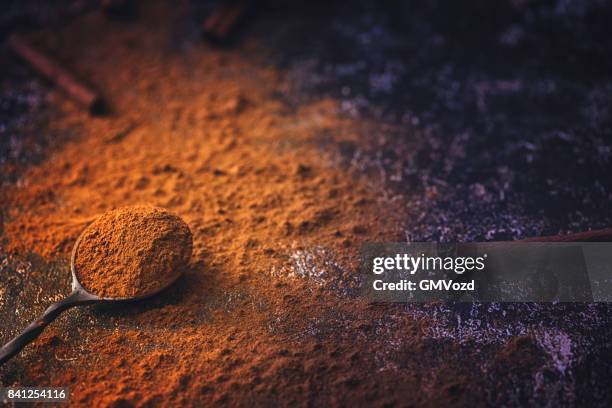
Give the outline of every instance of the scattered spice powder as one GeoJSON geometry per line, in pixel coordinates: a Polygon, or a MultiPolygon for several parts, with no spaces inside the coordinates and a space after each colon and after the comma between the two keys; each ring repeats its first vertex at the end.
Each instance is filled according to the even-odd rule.
{"type": "Polygon", "coordinates": [[[188,226],[181,218],[161,208],[141,206],[132,206],[110,211],[102,215],[82,233],[75,255],[75,270],[79,281],[86,290],[99,296],[110,298],[124,298],[141,297],[153,294],[168,286],[180,276],[189,262],[192,250],[192,237],[188,226]]]}
{"type": "MultiPolygon", "coordinates": [[[[55,145],[51,158],[29,168],[18,185],[2,188],[7,208],[3,234],[6,250],[20,254],[35,253],[48,260],[68,256],[80,232],[100,214],[116,208],[144,203],[171,210],[187,222],[193,234],[193,255],[185,276],[160,295],[125,307],[79,309],[52,325],[32,347],[33,352],[14,359],[0,370],[0,383],[71,387],[71,406],[255,406],[354,405],[369,393],[375,398],[390,393],[390,384],[398,383],[397,395],[418,395],[418,385],[410,369],[421,362],[401,362],[407,374],[378,374],[390,346],[372,327],[389,318],[385,310],[372,310],[363,302],[345,297],[357,273],[358,249],[364,241],[391,241],[400,236],[406,205],[400,200],[387,199],[379,183],[351,170],[351,156],[344,157],[335,145],[359,147],[364,124],[337,114],[337,101],[325,98],[291,108],[276,96],[283,83],[282,73],[247,56],[249,45],[235,51],[214,51],[197,44],[184,52],[168,55],[167,44],[181,9],[167,2],[157,2],[143,10],[142,20],[112,28],[100,13],[92,13],[63,28],[40,34],[41,48],[55,53],[104,91],[117,114],[93,119],[59,92],[52,95],[63,110],[39,131],[82,135],[67,143],[55,145]],[[322,273],[312,280],[313,261],[322,261],[322,273]],[[304,274],[293,272],[296,262],[306,267],[304,274]],[[357,224],[368,230],[367,235],[353,232],[357,224]],[[47,39],[58,40],[59,50],[47,39]]],[[[414,324],[410,318],[404,323],[407,332],[414,324]]]]}
{"type": "MultiPolygon", "coordinates": [[[[51,50],[103,90],[119,114],[93,119],[58,92],[50,96],[62,109],[40,132],[84,135],[54,147],[51,157],[26,171],[17,185],[2,187],[0,202],[6,209],[3,237],[6,250],[23,256],[33,252],[48,260],[67,257],[83,227],[104,211],[145,202],[174,211],[188,223],[193,233],[193,258],[184,278],[159,296],[124,307],[75,309],[69,318],[57,320],[26,352],[0,369],[0,382],[6,385],[70,386],[72,406],[138,407],[163,406],[353,406],[365,402],[381,405],[474,406],[483,379],[464,368],[462,359],[447,359],[448,355],[464,355],[458,345],[422,337],[429,323],[394,305],[371,305],[350,295],[358,270],[358,247],[368,241],[388,242],[403,238],[402,220],[408,219],[406,202],[385,191],[376,173],[371,177],[361,171],[357,154],[350,153],[367,147],[365,134],[385,133],[380,124],[338,115],[337,102],[323,97],[293,106],[277,96],[279,89],[291,90],[291,78],[250,56],[266,51],[248,42],[235,51],[215,51],[197,43],[171,55],[167,50],[168,38],[174,38],[174,23],[186,10],[168,2],[151,2],[132,25],[110,25],[100,13],[91,13],[56,31],[38,33],[42,48],[51,50]]],[[[34,305],[41,310],[48,305],[42,301],[34,305]]]]}

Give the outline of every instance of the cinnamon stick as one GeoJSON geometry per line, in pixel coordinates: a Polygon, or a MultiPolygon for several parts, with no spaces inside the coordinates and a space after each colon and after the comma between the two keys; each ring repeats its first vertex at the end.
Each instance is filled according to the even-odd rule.
{"type": "Polygon", "coordinates": [[[539,237],[531,237],[519,241],[521,242],[612,242],[612,228],[606,228],[604,229],[594,230],[570,234],[539,237]]]}
{"type": "Polygon", "coordinates": [[[7,41],[8,47],[27,62],[40,73],[46,77],[68,94],[72,98],[87,109],[91,114],[101,114],[105,112],[106,105],[101,97],[86,85],[73,76],[68,70],[61,66],[58,62],[35,47],[26,40],[17,34],[12,34],[7,41]]]}
{"type": "Polygon", "coordinates": [[[235,0],[233,1],[226,1],[214,10],[202,23],[202,34],[214,42],[223,42],[227,40],[234,29],[235,29],[246,13],[249,7],[249,0],[235,0]]]}

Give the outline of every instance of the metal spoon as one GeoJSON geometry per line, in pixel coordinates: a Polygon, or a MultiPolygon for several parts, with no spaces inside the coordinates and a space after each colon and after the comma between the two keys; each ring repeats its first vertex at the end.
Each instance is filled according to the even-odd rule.
{"type": "Polygon", "coordinates": [[[171,281],[168,284],[161,286],[150,292],[140,296],[123,298],[112,298],[100,297],[88,292],[81,284],[78,280],[76,271],[75,260],[78,247],[84,234],[82,233],[77,240],[73,249],[71,256],[72,292],[64,299],[49,306],[44,312],[41,317],[33,322],[20,334],[3,346],[0,350],[0,366],[22,350],[28,344],[38,337],[50,323],[56,319],[60,314],[66,310],[76,306],[93,304],[98,303],[121,302],[140,300],[151,296],[158,293],[166,288],[177,280],[171,281]]]}

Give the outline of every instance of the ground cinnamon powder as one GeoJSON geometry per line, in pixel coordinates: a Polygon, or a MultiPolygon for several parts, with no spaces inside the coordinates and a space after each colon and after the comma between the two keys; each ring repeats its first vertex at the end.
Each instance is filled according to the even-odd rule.
{"type": "MultiPolygon", "coordinates": [[[[145,203],[173,211],[187,222],[193,234],[192,264],[182,278],[161,294],[139,303],[76,309],[48,328],[27,354],[20,355],[0,370],[2,383],[70,386],[72,406],[267,406],[334,405],[334,398],[347,404],[364,399],[364,391],[383,396],[385,376],[371,376],[380,369],[370,350],[385,350],[370,321],[388,317],[384,311],[372,313],[362,301],[347,301],[344,294],[355,281],[359,247],[363,241],[391,241],[400,236],[405,204],[351,168],[351,157],[339,154],[337,143],[349,152],[358,148],[363,124],[337,114],[337,102],[323,97],[294,107],[278,99],[278,89],[287,84],[278,70],[249,57],[249,44],[236,51],[215,51],[197,42],[183,52],[168,54],[167,45],[180,9],[166,2],[152,2],[135,23],[110,27],[102,15],[92,13],[55,32],[40,34],[41,47],[55,52],[53,40],[62,45],[57,55],[106,92],[116,114],[93,119],[57,92],[50,96],[63,109],[40,131],[79,135],[70,142],[56,146],[51,158],[29,169],[17,186],[4,188],[6,211],[3,236],[7,250],[20,254],[36,253],[48,260],[69,256],[79,234],[102,213],[117,208],[145,203]],[[352,387],[362,381],[362,391],[352,387]]],[[[397,375],[404,392],[417,395],[415,380],[397,375]]],[[[65,295],[44,290],[36,307],[42,310],[49,304],[46,296],[65,295]]]]}
{"type": "Polygon", "coordinates": [[[74,258],[76,273],[79,281],[86,290],[101,297],[120,298],[142,297],[155,293],[171,284],[180,276],[190,259],[192,248],[192,236],[187,224],[179,217],[161,208],[141,206],[130,206],[107,212],[101,216],[86,229],[81,236],[74,258]]]}
{"type": "MultiPolygon", "coordinates": [[[[473,406],[480,378],[447,355],[462,355],[461,350],[422,337],[426,324],[400,307],[370,305],[350,295],[358,273],[359,246],[366,241],[388,242],[403,239],[402,221],[408,218],[406,202],[380,183],[378,170],[364,175],[364,135],[385,134],[384,125],[339,115],[337,101],[327,98],[308,98],[295,106],[278,96],[291,92],[292,81],[261,57],[266,51],[249,42],[232,51],[211,50],[197,40],[171,54],[167,49],[183,9],[167,2],[148,2],[139,21],[111,26],[100,13],[91,13],[52,33],[42,31],[37,39],[104,91],[115,109],[115,115],[92,119],[57,92],[49,96],[62,110],[40,131],[79,135],[69,143],[55,146],[53,156],[25,172],[17,185],[4,187],[0,201],[6,208],[3,236],[6,249],[21,256],[34,252],[45,259],[66,258],[83,228],[106,210],[145,203],[169,209],[185,220],[193,233],[193,259],[184,277],[162,294],[134,304],[75,309],[53,324],[31,348],[0,369],[2,385],[70,386],[72,406],[353,406],[366,400],[381,406],[412,404],[473,406]],[[450,383],[448,395],[438,391],[450,383]]],[[[37,287],[42,293],[34,308],[43,311],[52,295],[61,298],[66,293],[37,287]]]]}

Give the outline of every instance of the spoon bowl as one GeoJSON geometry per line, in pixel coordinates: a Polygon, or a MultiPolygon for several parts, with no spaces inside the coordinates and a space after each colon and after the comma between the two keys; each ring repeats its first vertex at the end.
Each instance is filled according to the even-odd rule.
{"type": "Polygon", "coordinates": [[[162,291],[172,285],[180,276],[180,274],[175,277],[176,278],[163,285],[160,285],[153,290],[141,295],[128,297],[102,297],[89,292],[81,283],[78,278],[76,262],[76,258],[79,245],[85,235],[85,231],[83,231],[76,241],[71,254],[70,263],[70,267],[72,279],[72,292],[70,296],[75,292],[81,293],[83,298],[91,298],[92,301],[101,302],[128,302],[146,299],[162,291]]]}
{"type": "Polygon", "coordinates": [[[162,291],[171,285],[180,277],[180,273],[171,281],[141,295],[130,297],[101,297],[88,291],[81,283],[78,278],[76,262],[76,257],[77,251],[86,231],[83,231],[77,240],[73,248],[71,256],[70,266],[72,278],[72,291],[68,296],[61,300],[50,305],[39,318],[26,327],[24,331],[0,348],[0,366],[17,354],[28,344],[37,338],[51,322],[53,322],[62,312],[76,306],[97,304],[102,303],[111,303],[130,302],[144,299],[152,296],[162,291]]]}

